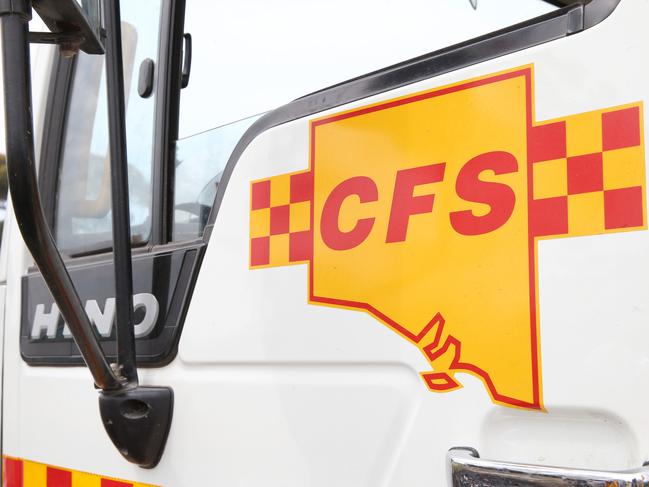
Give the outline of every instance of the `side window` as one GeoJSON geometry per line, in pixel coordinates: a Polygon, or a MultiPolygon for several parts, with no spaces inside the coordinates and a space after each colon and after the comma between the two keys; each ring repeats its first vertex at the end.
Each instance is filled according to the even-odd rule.
{"type": "Polygon", "coordinates": [[[188,0],[186,5],[185,29],[193,38],[193,56],[191,79],[188,87],[182,91],[179,138],[183,138],[270,110],[310,93],[347,80],[517,23],[557,9],[545,0],[480,0],[475,11],[468,0],[339,0],[315,1],[293,0],[217,0],[202,2],[188,0]]]}
{"type": "Polygon", "coordinates": [[[222,172],[232,150],[238,139],[259,115],[307,94],[347,80],[552,11],[558,8],[543,0],[484,0],[475,11],[468,0],[355,0],[332,0],[319,2],[299,0],[217,0],[210,2],[186,2],[185,31],[192,35],[192,70],[189,85],[181,93],[179,128],[176,162],[173,239],[180,240],[200,237],[222,172]]]}
{"type": "MultiPolygon", "coordinates": [[[[61,156],[54,222],[54,231],[59,248],[66,254],[79,254],[110,248],[112,240],[109,155],[108,146],[108,121],[104,56],[91,56],[80,53],[76,62],[61,156]]],[[[132,235],[134,245],[146,243],[149,238],[152,222],[152,179],[155,103],[155,95],[144,99],[138,95],[138,72],[141,64],[147,57],[157,61],[161,0],[128,0],[121,3],[128,161],[132,235]]]]}
{"type": "Polygon", "coordinates": [[[172,237],[174,241],[184,241],[200,238],[206,225],[226,163],[235,146],[245,131],[259,117],[253,116],[201,134],[181,140],[176,144],[176,158],[174,200],[174,217],[172,237]]]}

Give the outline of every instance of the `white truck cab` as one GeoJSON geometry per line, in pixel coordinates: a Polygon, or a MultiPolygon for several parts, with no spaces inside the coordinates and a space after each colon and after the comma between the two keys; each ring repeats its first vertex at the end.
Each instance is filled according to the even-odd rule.
{"type": "Polygon", "coordinates": [[[644,104],[649,97],[648,0],[360,0],[354,1],[0,0],[8,189],[0,255],[0,398],[3,487],[362,486],[649,486],[649,423],[646,410],[649,377],[649,249],[644,104]]]}

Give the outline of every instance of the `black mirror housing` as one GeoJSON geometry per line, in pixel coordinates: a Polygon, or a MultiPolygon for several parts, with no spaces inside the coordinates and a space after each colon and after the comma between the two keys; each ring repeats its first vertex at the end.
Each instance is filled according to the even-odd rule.
{"type": "Polygon", "coordinates": [[[137,388],[121,392],[100,392],[99,405],[102,421],[108,435],[117,449],[127,460],[144,468],[152,468],[156,466],[162,456],[172,421],[173,411],[173,392],[171,388],[163,387],[137,387],[137,388]]]}

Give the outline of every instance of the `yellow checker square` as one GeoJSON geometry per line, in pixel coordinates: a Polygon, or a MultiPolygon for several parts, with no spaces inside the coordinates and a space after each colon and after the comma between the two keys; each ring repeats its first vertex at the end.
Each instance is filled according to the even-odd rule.
{"type": "Polygon", "coordinates": [[[602,151],[602,111],[596,111],[568,117],[566,120],[566,148],[568,157],[594,153],[602,151]]]}
{"type": "MultiPolygon", "coordinates": [[[[121,484],[131,485],[134,487],[155,487],[147,484],[129,482],[108,477],[102,477],[98,475],[88,473],[72,471],[72,479],[71,487],[102,487],[103,483],[102,480],[109,479],[121,484]]],[[[25,485],[31,485],[30,483],[25,485]]],[[[41,484],[44,486],[47,484],[41,484]]]]}
{"type": "Polygon", "coordinates": [[[23,461],[23,481],[24,485],[29,486],[47,486],[47,466],[43,464],[33,462],[23,461]]]}
{"type": "MultiPolygon", "coordinates": [[[[103,483],[102,480],[112,480],[120,484],[131,485],[134,487],[155,487],[147,484],[128,482],[129,481],[118,480],[111,477],[104,477],[94,474],[82,472],[71,471],[71,487],[102,487],[103,483]]],[[[24,484],[28,486],[33,484],[24,484]]],[[[43,486],[46,486],[44,482],[43,486]]]]}
{"type": "Polygon", "coordinates": [[[565,196],[567,193],[567,159],[559,159],[533,163],[533,195],[534,199],[542,199],[560,196],[565,196]]]}
{"type": "Polygon", "coordinates": [[[101,477],[94,475],[86,473],[78,472],[72,472],[72,487],[101,487],[101,477]]]}
{"type": "Polygon", "coordinates": [[[290,175],[281,175],[272,178],[271,181],[270,197],[271,207],[280,206],[290,204],[290,175]]]}
{"type": "Polygon", "coordinates": [[[642,145],[614,150],[606,151],[603,154],[603,181],[605,190],[626,188],[636,186],[643,186],[645,181],[644,149],[642,145]]]}
{"type": "Polygon", "coordinates": [[[270,235],[270,208],[265,208],[263,209],[255,210],[251,211],[250,216],[250,238],[264,237],[270,235]]]}
{"type": "Polygon", "coordinates": [[[604,193],[600,191],[595,192],[571,195],[568,196],[568,236],[593,235],[605,233],[604,193]]]}
{"type": "Polygon", "coordinates": [[[289,234],[280,234],[270,236],[270,255],[269,264],[273,266],[289,265],[289,234]]]}
{"type": "Polygon", "coordinates": [[[304,202],[294,203],[290,205],[289,230],[291,233],[309,230],[310,226],[310,204],[309,200],[304,202]]]}

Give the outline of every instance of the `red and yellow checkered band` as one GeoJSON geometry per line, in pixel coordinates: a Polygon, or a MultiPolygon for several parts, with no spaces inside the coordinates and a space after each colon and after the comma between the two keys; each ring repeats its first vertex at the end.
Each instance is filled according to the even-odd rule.
{"type": "Polygon", "coordinates": [[[530,223],[532,232],[537,237],[592,235],[641,227],[645,224],[643,187],[645,179],[644,150],[642,143],[640,105],[624,107],[586,113],[533,127],[529,136],[528,151],[533,173],[533,197],[529,210],[530,223]]]}
{"type": "MultiPolygon", "coordinates": [[[[644,185],[645,175],[644,152],[641,130],[641,104],[585,113],[534,126],[528,135],[528,156],[532,166],[532,196],[529,209],[530,232],[537,237],[568,237],[592,235],[642,227],[645,223],[644,185]]],[[[250,267],[281,266],[309,261],[312,254],[311,204],[313,189],[313,176],[310,170],[254,181],[251,185],[250,245],[250,267]]]]}
{"type": "Polygon", "coordinates": [[[156,487],[152,485],[136,482],[132,482],[64,468],[52,466],[37,462],[4,456],[3,461],[3,487],[156,487]]]}
{"type": "Polygon", "coordinates": [[[251,186],[250,245],[250,267],[279,266],[308,261],[312,255],[311,210],[311,201],[313,189],[313,179],[310,171],[277,176],[269,179],[253,182],[251,186]]]}

